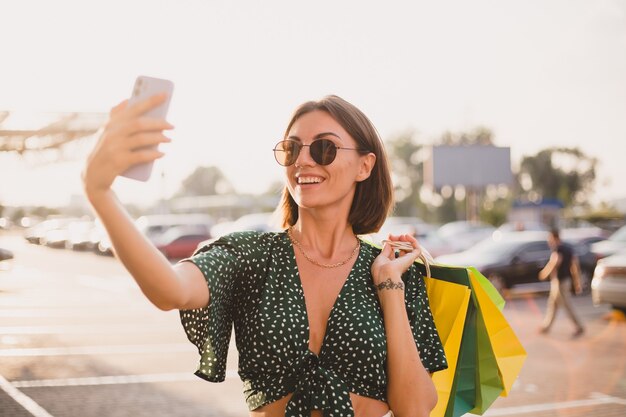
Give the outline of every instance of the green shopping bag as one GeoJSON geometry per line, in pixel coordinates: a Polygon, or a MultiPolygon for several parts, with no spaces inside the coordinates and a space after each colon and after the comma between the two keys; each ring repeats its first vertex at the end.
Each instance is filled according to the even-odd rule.
{"type": "MultiPolygon", "coordinates": [[[[454,369],[446,372],[453,372],[451,386],[446,389],[438,387],[438,392],[449,392],[446,405],[439,405],[430,416],[437,417],[458,417],[468,412],[483,414],[499,396],[506,394],[510,388],[511,380],[515,378],[519,372],[525,356],[525,352],[501,313],[505,301],[487,279],[474,268],[452,267],[416,263],[423,275],[430,275],[434,279],[450,282],[467,287],[471,294],[467,308],[461,341],[454,369]],[[503,342],[505,337],[511,341],[507,343],[503,342]]],[[[436,325],[439,320],[435,312],[439,310],[439,305],[431,305],[436,325]]],[[[436,302],[440,303],[446,298],[439,296],[436,302]]],[[[436,384],[441,381],[434,380],[436,384]]]]}
{"type": "Polygon", "coordinates": [[[472,410],[475,406],[477,391],[476,370],[477,372],[477,354],[476,349],[477,331],[476,320],[477,314],[475,306],[472,300],[472,294],[468,307],[457,367],[455,371],[455,375],[453,388],[454,396],[452,396],[446,410],[445,417],[453,417],[460,416],[472,410]]]}

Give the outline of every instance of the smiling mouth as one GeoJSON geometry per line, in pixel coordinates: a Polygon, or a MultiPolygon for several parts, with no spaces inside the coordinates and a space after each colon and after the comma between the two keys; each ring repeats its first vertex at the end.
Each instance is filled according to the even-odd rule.
{"type": "Polygon", "coordinates": [[[308,177],[304,176],[306,177],[299,177],[295,180],[298,182],[296,183],[301,185],[306,184],[317,184],[322,183],[323,179],[319,177],[308,177]]]}

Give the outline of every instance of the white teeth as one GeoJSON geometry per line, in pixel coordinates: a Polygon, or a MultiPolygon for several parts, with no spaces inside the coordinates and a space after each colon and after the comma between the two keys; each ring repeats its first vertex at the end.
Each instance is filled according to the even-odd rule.
{"type": "Polygon", "coordinates": [[[318,177],[299,177],[297,180],[299,184],[303,184],[320,183],[322,182],[322,179],[318,177]]]}

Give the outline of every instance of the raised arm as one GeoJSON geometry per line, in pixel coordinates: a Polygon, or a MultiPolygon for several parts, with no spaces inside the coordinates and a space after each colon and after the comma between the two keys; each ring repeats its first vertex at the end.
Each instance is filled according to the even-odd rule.
{"type": "Polygon", "coordinates": [[[207,305],[209,301],[209,291],[202,273],[196,266],[189,262],[182,263],[174,267],[146,237],[141,233],[111,188],[114,179],[131,166],[135,164],[153,161],[163,156],[163,152],[147,147],[171,141],[163,134],[163,130],[172,129],[172,125],[161,119],[156,119],[143,116],[145,112],[157,106],[165,100],[165,95],[156,95],[131,107],[124,101],[112,109],[108,120],[95,147],[89,156],[82,176],[85,194],[102,222],[110,238],[116,255],[136,281],[143,292],[154,305],[163,310],[199,308],[207,305]]]}

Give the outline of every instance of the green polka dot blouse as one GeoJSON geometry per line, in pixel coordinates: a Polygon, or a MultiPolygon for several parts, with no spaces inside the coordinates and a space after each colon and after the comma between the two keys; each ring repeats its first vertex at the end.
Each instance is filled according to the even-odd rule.
{"type": "MultiPolygon", "coordinates": [[[[293,393],[286,410],[286,417],[309,416],[312,409],[322,409],[328,417],[353,416],[349,392],[386,402],[386,340],[382,312],[372,280],[370,266],[381,249],[362,243],[358,257],[332,308],[319,356],[308,349],[309,331],[305,302],[292,245],[286,233],[239,232],[225,236],[204,247],[187,260],[197,265],[206,278],[210,292],[210,304],[205,308],[180,311],[181,321],[189,340],[197,346],[201,357],[196,375],[212,382],[222,382],[225,377],[226,358],[232,329],[234,324],[236,345],[239,353],[239,374],[243,382],[246,401],[251,411],[293,393]]],[[[405,284],[405,303],[413,335],[424,366],[430,372],[445,369],[447,365],[443,349],[433,321],[421,275],[413,265],[402,277],[405,284]]]]}

